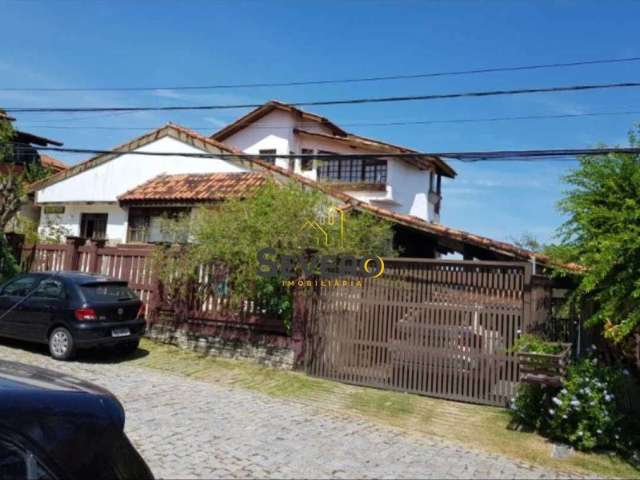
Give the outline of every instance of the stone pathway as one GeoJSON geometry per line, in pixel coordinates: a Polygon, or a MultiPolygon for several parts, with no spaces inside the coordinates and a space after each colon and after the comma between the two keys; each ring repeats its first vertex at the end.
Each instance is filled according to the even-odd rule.
{"type": "Polygon", "coordinates": [[[430,437],[410,437],[393,428],[376,425],[367,421],[321,413],[311,407],[246,390],[197,381],[144,368],[129,366],[125,363],[92,363],[90,357],[74,362],[56,362],[43,353],[0,342],[0,359],[17,361],[65,372],[106,387],[120,399],[126,410],[126,432],[158,478],[472,478],[552,478],[565,475],[528,466],[504,457],[480,452],[430,437]]]}

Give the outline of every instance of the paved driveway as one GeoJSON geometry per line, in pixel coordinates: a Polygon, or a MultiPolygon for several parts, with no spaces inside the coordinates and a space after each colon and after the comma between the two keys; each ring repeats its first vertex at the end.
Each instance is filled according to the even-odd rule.
{"type": "Polygon", "coordinates": [[[127,412],[126,431],[158,478],[353,478],[372,477],[439,478],[541,478],[557,476],[552,472],[531,468],[500,456],[482,453],[429,437],[407,437],[397,430],[372,424],[366,421],[320,413],[310,407],[245,390],[196,381],[122,363],[91,363],[90,357],[81,362],[58,362],[41,353],[0,342],[0,358],[46,367],[71,374],[106,387],[119,397],[127,412]]]}

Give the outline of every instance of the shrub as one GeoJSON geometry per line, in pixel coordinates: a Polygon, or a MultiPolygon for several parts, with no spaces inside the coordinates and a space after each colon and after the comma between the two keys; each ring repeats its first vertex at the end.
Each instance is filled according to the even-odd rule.
{"type": "Polygon", "coordinates": [[[551,354],[556,354],[562,351],[562,347],[559,343],[547,341],[537,335],[531,334],[523,334],[514,342],[513,350],[517,352],[525,352],[551,354]]]}
{"type": "Polygon", "coordinates": [[[527,429],[534,430],[540,430],[544,419],[544,411],[547,401],[545,389],[541,385],[519,384],[516,396],[512,399],[510,408],[513,420],[521,426],[527,429]]]}
{"type": "Polygon", "coordinates": [[[552,397],[548,412],[549,416],[547,430],[550,437],[566,442],[582,450],[590,450],[596,448],[614,448],[620,443],[622,432],[622,415],[617,407],[616,395],[621,389],[623,381],[621,372],[610,367],[600,366],[597,359],[586,359],[569,368],[567,379],[563,388],[552,397]]]}

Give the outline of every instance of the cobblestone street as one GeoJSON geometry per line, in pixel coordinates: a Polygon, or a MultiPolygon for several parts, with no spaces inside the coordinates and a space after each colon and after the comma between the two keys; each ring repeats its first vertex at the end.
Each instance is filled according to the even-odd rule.
{"type": "Polygon", "coordinates": [[[126,432],[158,478],[360,478],[364,477],[445,478],[546,478],[557,476],[554,472],[531,468],[503,457],[478,452],[430,437],[409,437],[392,428],[376,425],[367,421],[319,413],[314,408],[245,390],[196,381],[144,368],[127,366],[126,361],[121,363],[92,363],[90,357],[74,362],[57,362],[36,350],[0,344],[0,358],[49,368],[91,381],[111,390],[125,406],[127,417],[126,432]]]}

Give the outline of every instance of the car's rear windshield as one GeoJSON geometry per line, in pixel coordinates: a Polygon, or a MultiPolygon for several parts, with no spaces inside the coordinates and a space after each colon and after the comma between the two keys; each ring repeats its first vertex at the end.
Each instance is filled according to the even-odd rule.
{"type": "Polygon", "coordinates": [[[102,282],[98,283],[84,284],[80,286],[82,293],[88,302],[114,302],[132,300],[136,299],[137,297],[135,293],[123,283],[115,283],[102,282]]]}

